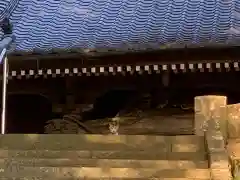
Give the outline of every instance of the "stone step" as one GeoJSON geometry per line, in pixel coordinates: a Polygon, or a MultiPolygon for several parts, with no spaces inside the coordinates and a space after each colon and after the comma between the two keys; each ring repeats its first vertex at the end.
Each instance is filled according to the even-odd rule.
{"type": "Polygon", "coordinates": [[[35,134],[9,134],[5,135],[0,135],[0,149],[7,149],[30,150],[40,149],[51,150],[110,150],[146,150],[156,149],[163,152],[174,150],[173,151],[193,152],[205,150],[203,137],[194,136],[158,136],[136,135],[121,135],[117,136],[113,135],[78,135],[50,134],[41,135],[35,134]]]}
{"type": "Polygon", "coordinates": [[[185,169],[194,168],[207,169],[208,167],[208,162],[206,161],[200,161],[194,160],[196,161],[186,160],[171,160],[173,161],[165,160],[139,160],[117,159],[62,159],[64,158],[58,159],[41,159],[19,158],[9,158],[7,159],[0,159],[0,168],[5,168],[10,166],[29,167],[45,167],[43,166],[52,167],[102,167],[107,168],[105,167],[118,168],[147,168],[170,169],[185,169]]]}
{"type": "MultiPolygon", "coordinates": [[[[10,177],[1,177],[1,180],[54,180],[54,179],[46,177],[43,177],[29,176],[27,177],[21,178],[17,178],[17,179],[13,177],[12,178],[10,177]]],[[[100,180],[98,179],[103,180],[146,180],[146,178],[87,178],[83,177],[85,178],[77,178],[77,180],[100,180]]],[[[209,176],[208,178],[177,178],[150,178],[150,180],[210,180],[209,176]]],[[[76,180],[76,178],[63,178],[65,177],[61,178],[61,177],[56,180],[76,180]]]]}
{"type": "Polygon", "coordinates": [[[69,151],[65,150],[61,151],[47,150],[0,150],[0,158],[44,158],[42,159],[49,158],[55,159],[59,158],[76,159],[80,158],[91,159],[89,158],[100,159],[128,159],[151,160],[202,160],[206,160],[207,156],[208,155],[204,152],[164,152],[158,151],[154,149],[150,151],[110,151],[96,150],[88,151],[90,150],[74,151],[69,151]]]}
{"type": "Polygon", "coordinates": [[[157,177],[158,178],[192,178],[203,179],[210,178],[210,173],[208,169],[169,169],[147,168],[113,168],[83,167],[27,167],[15,168],[12,166],[8,167],[10,168],[0,169],[0,177],[14,177],[16,178],[33,176],[31,177],[43,177],[55,179],[66,178],[148,178],[148,179],[157,177]]]}

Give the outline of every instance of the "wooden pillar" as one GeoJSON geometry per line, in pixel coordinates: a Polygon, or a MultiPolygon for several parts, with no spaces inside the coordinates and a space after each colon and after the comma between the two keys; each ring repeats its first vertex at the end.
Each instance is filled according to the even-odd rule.
{"type": "Polygon", "coordinates": [[[166,71],[166,73],[165,71],[162,75],[162,84],[164,87],[168,87],[170,83],[170,73],[166,71]]]}
{"type": "Polygon", "coordinates": [[[74,94],[75,94],[74,90],[74,86],[76,79],[73,77],[66,77],[65,81],[66,85],[66,108],[69,110],[73,110],[75,105],[75,98],[74,94]]]}
{"type": "Polygon", "coordinates": [[[221,118],[222,114],[220,108],[226,106],[227,100],[226,96],[208,95],[206,96],[199,96],[195,97],[194,101],[195,115],[194,119],[195,129],[195,134],[201,136],[203,136],[205,131],[207,130],[208,123],[207,121],[211,119],[213,115],[216,118],[221,118]]]}

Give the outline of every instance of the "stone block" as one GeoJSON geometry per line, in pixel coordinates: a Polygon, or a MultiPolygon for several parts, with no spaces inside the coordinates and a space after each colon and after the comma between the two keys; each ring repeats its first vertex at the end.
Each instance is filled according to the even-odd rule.
{"type": "Polygon", "coordinates": [[[207,121],[213,118],[213,117],[217,117],[219,119],[222,115],[221,111],[218,109],[221,107],[225,107],[227,102],[227,100],[226,96],[219,96],[210,95],[206,96],[201,96],[195,97],[194,101],[195,115],[194,121],[195,125],[195,131],[196,135],[203,136],[204,136],[204,131],[208,130],[207,129],[207,121]]]}
{"type": "Polygon", "coordinates": [[[167,154],[167,158],[169,161],[174,160],[199,160],[203,161],[201,160],[206,160],[206,156],[207,156],[206,152],[168,152],[167,154]]]}
{"type": "Polygon", "coordinates": [[[226,169],[211,169],[211,179],[214,180],[232,180],[232,176],[230,170],[226,169]]]}
{"type": "Polygon", "coordinates": [[[195,152],[202,151],[202,153],[205,149],[204,144],[204,138],[199,136],[188,136],[182,135],[184,136],[172,136],[171,139],[171,151],[174,152],[195,152]]]}
{"type": "Polygon", "coordinates": [[[220,106],[222,107],[217,107],[211,112],[211,116],[210,118],[207,122],[207,127],[208,131],[212,132],[219,131],[220,131],[224,139],[225,144],[226,144],[228,137],[227,120],[227,106],[220,106]]]}
{"type": "Polygon", "coordinates": [[[19,179],[26,176],[26,180],[29,177],[43,177],[46,179],[87,179],[100,179],[104,178],[113,179],[152,179],[157,178],[161,179],[170,178],[174,178],[205,179],[210,178],[210,173],[208,169],[169,169],[147,168],[110,168],[106,167],[106,168],[100,167],[102,168],[94,167],[53,167],[26,167],[19,170],[12,171],[12,169],[0,169],[0,176],[7,179],[19,179]]]}
{"type": "Polygon", "coordinates": [[[233,177],[240,177],[240,159],[236,159],[233,157],[231,157],[231,163],[230,161],[231,167],[231,169],[233,177]]]}
{"type": "Polygon", "coordinates": [[[228,156],[226,152],[225,151],[223,152],[213,152],[208,154],[209,158],[209,164],[210,168],[215,169],[230,169],[230,165],[228,156]]]}
{"type": "Polygon", "coordinates": [[[206,143],[205,143],[207,147],[207,151],[210,153],[214,152],[218,152],[225,151],[225,146],[224,139],[220,130],[213,132],[215,131],[210,132],[212,131],[207,131],[205,134],[205,139],[206,143]]]}
{"type": "Polygon", "coordinates": [[[195,161],[187,160],[183,161],[175,160],[170,161],[166,160],[148,160],[126,159],[96,159],[88,158],[78,159],[80,158],[72,159],[67,159],[63,158],[59,159],[49,159],[51,158],[40,159],[34,158],[36,159],[26,158],[7,158],[5,159],[0,159],[0,168],[9,168],[9,166],[19,166],[19,168],[24,167],[80,167],[100,167],[123,168],[147,168],[170,169],[192,169],[196,168],[203,169],[208,169],[208,165],[207,161],[195,161]]]}
{"type": "Polygon", "coordinates": [[[217,110],[221,111],[218,113],[221,115],[216,117],[216,121],[220,123],[220,129],[224,139],[225,144],[227,144],[228,138],[228,125],[227,110],[227,106],[223,106],[217,109],[217,110]]]}
{"type": "Polygon", "coordinates": [[[197,152],[199,151],[204,152],[205,150],[203,144],[203,143],[201,144],[173,144],[171,150],[173,152],[197,152]]]}
{"type": "MultiPolygon", "coordinates": [[[[167,158],[167,153],[165,152],[159,152],[154,149],[151,151],[132,151],[134,150],[126,151],[116,151],[112,150],[104,151],[97,150],[85,151],[79,151],[73,150],[75,151],[61,150],[57,151],[53,150],[0,150],[0,158],[26,158],[37,159],[35,158],[42,159],[48,158],[55,159],[62,159],[60,158],[67,159],[87,158],[100,159],[130,159],[151,160],[166,160],[167,158]]],[[[186,160],[192,160],[186,155],[188,159],[186,160]]],[[[205,159],[200,159],[203,160],[205,159]]]]}
{"type": "Polygon", "coordinates": [[[172,144],[197,144],[202,143],[204,142],[204,138],[200,136],[190,135],[181,135],[177,136],[171,136],[170,139],[172,144]]]}
{"type": "Polygon", "coordinates": [[[227,111],[228,127],[228,137],[231,138],[240,138],[240,104],[235,104],[231,105],[227,105],[227,111]]]}
{"type": "Polygon", "coordinates": [[[237,180],[237,178],[240,178],[240,150],[239,152],[240,146],[240,139],[230,139],[228,142],[227,151],[228,149],[228,154],[231,166],[231,170],[234,177],[238,177],[235,179],[237,180]]]}
{"type": "Polygon", "coordinates": [[[236,159],[240,159],[240,153],[239,148],[240,150],[240,139],[229,139],[228,142],[227,148],[229,155],[234,157],[236,159]]]}
{"type": "Polygon", "coordinates": [[[0,149],[35,150],[80,150],[120,150],[124,151],[127,150],[145,150],[158,149],[158,151],[170,151],[171,145],[171,140],[169,140],[169,137],[161,136],[157,136],[137,135],[133,136],[127,135],[121,135],[117,136],[113,135],[93,135],[65,134],[40,134],[42,135],[36,134],[8,134],[4,135],[0,135],[0,149]]]}

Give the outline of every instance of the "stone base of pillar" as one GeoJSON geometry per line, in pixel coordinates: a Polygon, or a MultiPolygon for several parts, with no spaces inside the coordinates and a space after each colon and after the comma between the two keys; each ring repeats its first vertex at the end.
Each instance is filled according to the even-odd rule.
{"type": "Polygon", "coordinates": [[[208,120],[212,119],[213,117],[218,118],[222,116],[220,109],[220,107],[226,107],[227,99],[225,96],[218,96],[212,95],[208,95],[206,96],[201,96],[195,97],[194,101],[195,115],[194,119],[195,127],[195,134],[200,136],[204,136],[204,131],[206,131],[208,127],[208,120]]]}
{"type": "Polygon", "coordinates": [[[240,138],[240,104],[234,104],[232,105],[227,105],[227,118],[228,122],[227,126],[228,130],[228,138],[240,138]]]}

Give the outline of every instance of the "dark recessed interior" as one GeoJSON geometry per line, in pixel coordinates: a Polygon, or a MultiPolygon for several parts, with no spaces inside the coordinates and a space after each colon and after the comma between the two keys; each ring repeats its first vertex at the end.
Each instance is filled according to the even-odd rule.
{"type": "MultiPolygon", "coordinates": [[[[94,108],[90,111],[83,114],[83,121],[106,118],[107,117],[114,117],[119,111],[128,106],[138,107],[142,99],[143,94],[150,94],[151,105],[150,108],[154,109],[160,103],[164,103],[168,100],[169,105],[164,108],[172,107],[173,105],[180,104],[193,104],[194,97],[200,95],[224,95],[228,96],[228,103],[236,103],[240,102],[240,97],[238,80],[239,74],[238,72],[230,72],[228,73],[200,73],[172,74],[169,87],[163,87],[160,85],[153,85],[143,91],[142,91],[141,86],[135,86],[135,88],[126,88],[122,89],[113,87],[98,97],[94,103],[94,108]]],[[[46,121],[55,118],[63,117],[63,114],[56,114],[52,113],[52,102],[47,98],[38,94],[9,94],[7,104],[7,133],[44,133],[44,126],[46,121]]],[[[145,80],[141,84],[149,82],[148,78],[152,78],[151,77],[141,78],[145,80]]],[[[159,84],[161,83],[160,74],[159,76],[159,84]]],[[[88,83],[95,83],[92,81],[88,83]]],[[[96,87],[93,88],[97,91],[96,87]]]]}

